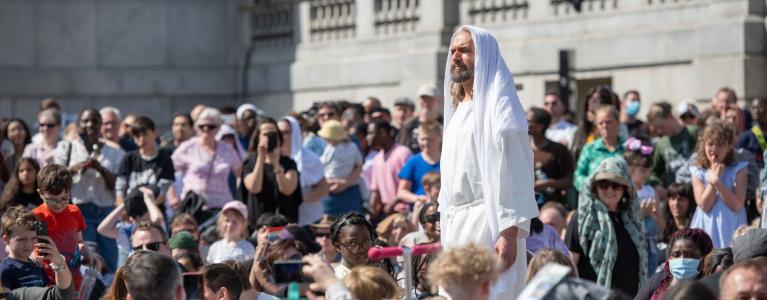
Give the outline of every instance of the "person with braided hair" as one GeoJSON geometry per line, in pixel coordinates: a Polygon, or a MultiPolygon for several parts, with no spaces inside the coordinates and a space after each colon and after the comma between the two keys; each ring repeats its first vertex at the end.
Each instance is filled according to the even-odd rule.
{"type": "Polygon", "coordinates": [[[677,231],[673,234],[669,243],[670,247],[669,256],[663,267],[663,270],[652,275],[642,287],[634,300],[650,300],[663,299],[663,295],[674,286],[685,280],[695,280],[703,277],[703,258],[713,250],[713,243],[710,237],[704,230],[697,228],[688,228],[677,231]]]}

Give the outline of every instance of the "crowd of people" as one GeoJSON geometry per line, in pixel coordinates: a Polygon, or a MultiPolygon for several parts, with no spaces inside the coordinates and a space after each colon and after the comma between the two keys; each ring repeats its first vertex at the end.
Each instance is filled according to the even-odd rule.
{"type": "MultiPolygon", "coordinates": [[[[181,297],[208,299],[272,299],[302,295],[332,299],[392,299],[409,295],[416,299],[484,299],[502,268],[489,250],[473,244],[434,254],[414,256],[412,278],[406,278],[406,261],[399,259],[372,260],[367,253],[372,247],[407,246],[440,243],[442,213],[439,204],[443,134],[440,94],[435,85],[423,85],[415,94],[417,103],[407,97],[395,100],[392,111],[372,96],[359,103],[342,101],[316,103],[306,110],[272,119],[252,104],[219,108],[200,106],[172,117],[170,132],[162,133],[149,116],[124,114],[116,108],[86,109],[76,115],[65,113],[53,99],[42,100],[34,127],[19,118],[2,120],[0,163],[2,230],[0,281],[10,297],[65,299],[174,299],[181,297]],[[288,264],[304,260],[300,278],[283,278],[288,264]],[[308,281],[313,285],[293,285],[290,281],[308,281]],[[405,290],[406,282],[413,282],[413,290],[405,290]]],[[[567,294],[567,288],[579,287],[594,295],[640,299],[682,299],[683,294],[712,299],[766,299],[767,291],[767,235],[764,200],[767,195],[767,170],[764,166],[767,99],[753,99],[746,110],[737,106],[737,94],[730,88],[720,88],[712,98],[711,106],[701,111],[693,103],[652,102],[643,122],[639,113],[642,99],[639,91],[629,90],[621,97],[607,86],[588,90],[578,121],[555,92],[546,93],[543,107],[527,108],[529,147],[533,150],[535,199],[541,214],[531,221],[526,246],[528,270],[524,283],[535,289],[537,272],[551,277],[550,264],[566,266],[568,271],[549,294],[567,294]]],[[[451,139],[450,144],[470,142],[451,139]]]]}

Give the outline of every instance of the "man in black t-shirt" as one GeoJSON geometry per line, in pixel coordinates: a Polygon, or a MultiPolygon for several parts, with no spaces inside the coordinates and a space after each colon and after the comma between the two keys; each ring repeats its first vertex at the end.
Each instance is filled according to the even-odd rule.
{"type": "Polygon", "coordinates": [[[164,195],[172,184],[174,180],[174,167],[169,153],[165,151],[159,151],[156,144],[157,134],[153,121],[145,116],[138,116],[130,127],[130,133],[139,149],[131,152],[125,155],[118,169],[117,178],[115,187],[117,198],[117,203],[123,203],[125,196],[138,187],[146,185],[157,185],[160,189],[160,195],[154,195],[157,197],[164,195]]]}

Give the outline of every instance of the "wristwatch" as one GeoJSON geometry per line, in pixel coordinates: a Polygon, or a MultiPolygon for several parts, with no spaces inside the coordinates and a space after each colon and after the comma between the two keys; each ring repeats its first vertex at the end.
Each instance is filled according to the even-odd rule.
{"type": "Polygon", "coordinates": [[[62,255],[60,255],[62,261],[60,265],[57,265],[53,263],[54,262],[49,263],[49,267],[55,272],[57,272],[59,271],[67,268],[66,258],[62,255]]]}

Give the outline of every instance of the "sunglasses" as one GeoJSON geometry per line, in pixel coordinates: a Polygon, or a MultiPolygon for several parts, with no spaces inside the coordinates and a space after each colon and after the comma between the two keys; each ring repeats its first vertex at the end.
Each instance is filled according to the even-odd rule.
{"type": "Polygon", "coordinates": [[[148,243],[140,246],[134,247],[133,246],[133,251],[146,250],[158,252],[163,242],[151,242],[153,243],[148,243]]]}
{"type": "Polygon", "coordinates": [[[202,124],[197,126],[199,130],[206,131],[214,130],[218,128],[218,125],[212,124],[202,124]]]}
{"type": "Polygon", "coordinates": [[[327,238],[331,235],[328,233],[317,233],[316,232],[315,237],[320,238],[327,238]]]}
{"type": "Polygon", "coordinates": [[[41,128],[53,128],[57,126],[55,123],[40,123],[37,125],[41,128]]]}
{"type": "Polygon", "coordinates": [[[606,189],[611,188],[614,190],[621,190],[625,189],[625,185],[615,182],[606,180],[602,180],[597,182],[597,186],[599,189],[608,190],[606,189]]]}
{"type": "Polygon", "coordinates": [[[440,221],[440,213],[437,213],[433,214],[424,216],[424,220],[428,223],[434,224],[440,221]]]}

